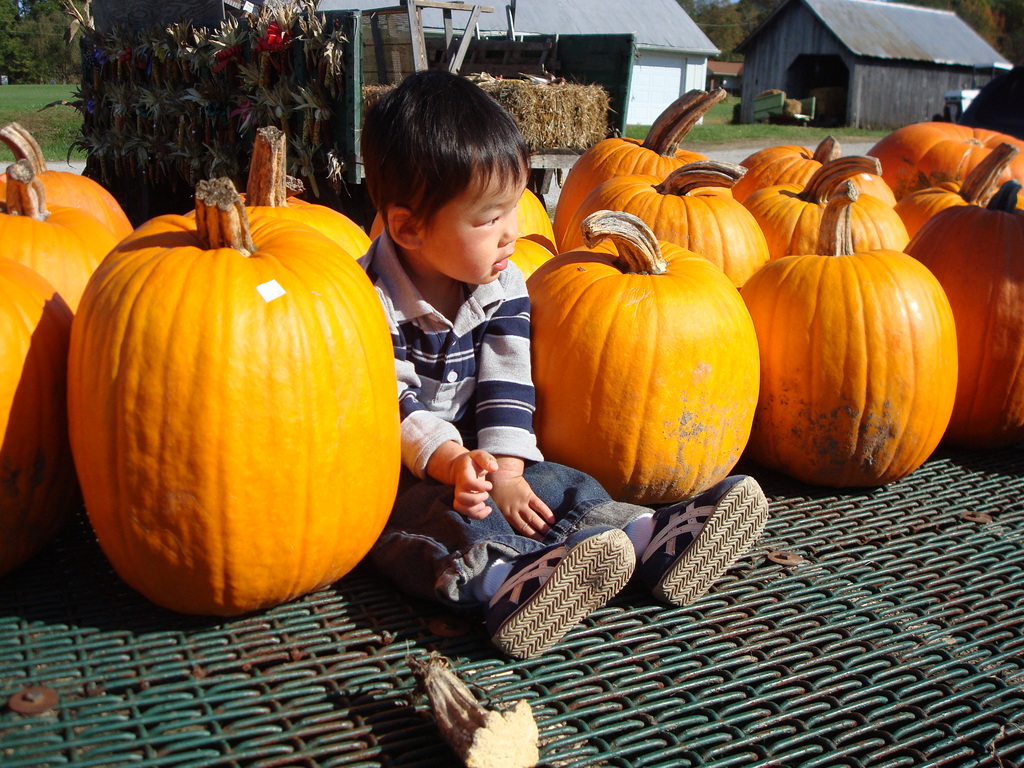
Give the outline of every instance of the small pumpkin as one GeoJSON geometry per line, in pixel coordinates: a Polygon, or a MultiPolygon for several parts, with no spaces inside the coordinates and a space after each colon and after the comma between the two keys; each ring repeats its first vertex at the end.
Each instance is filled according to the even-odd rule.
{"type": "Polygon", "coordinates": [[[580,204],[565,235],[566,248],[571,249],[583,246],[581,223],[590,214],[599,210],[623,211],[638,216],[653,232],[657,239],[675,243],[684,249],[700,254],[724,271],[734,285],[740,286],[758,269],[769,260],[768,246],[761,228],[751,213],[727,193],[744,173],[744,168],[733,164],[711,161],[696,161],[673,170],[663,181],[651,176],[619,176],[599,184],[580,204]]]}
{"type": "Polygon", "coordinates": [[[940,210],[923,225],[906,250],[930,270],[944,287],[951,303],[960,347],[958,384],[955,404],[945,438],[948,443],[975,448],[998,448],[1024,440],[1024,334],[1024,211],[1019,206],[1021,184],[1013,180],[1004,182],[986,206],[962,205],[940,210]]]}
{"type": "Polygon", "coordinates": [[[68,437],[66,406],[66,367],[73,313],[49,282],[30,268],[0,256],[0,437],[0,537],[0,576],[28,561],[59,532],[81,504],[68,437]]]}
{"type": "Polygon", "coordinates": [[[553,253],[555,249],[555,241],[552,222],[544,202],[533,192],[528,187],[523,193],[518,203],[517,214],[517,220],[520,236],[531,239],[542,245],[549,251],[553,253]]]}
{"type": "MultiPolygon", "coordinates": [[[[753,215],[765,235],[771,259],[792,255],[815,253],[818,244],[821,219],[828,201],[839,186],[861,174],[878,172],[878,160],[867,156],[847,156],[827,162],[814,172],[804,188],[796,184],[785,184],[764,188],[748,196],[743,204],[753,215]]],[[[900,251],[910,242],[905,226],[892,206],[869,194],[861,194],[852,206],[851,213],[854,250],[890,249],[900,251]]]]}
{"type": "Polygon", "coordinates": [[[615,499],[641,504],[676,501],[693,495],[726,477],[739,458],[746,443],[757,398],[758,374],[757,343],[750,317],[729,278],[705,258],[657,238],[638,217],[620,212],[600,211],[583,221],[587,248],[562,253],[541,266],[527,281],[532,307],[533,376],[537,394],[535,424],[539,445],[546,458],[579,468],[595,477],[615,499]],[[592,250],[606,237],[613,241],[615,254],[592,250]]]}
{"type": "MultiPolygon", "coordinates": [[[[976,165],[996,147],[1004,142],[1023,149],[1024,142],[1001,132],[951,123],[934,121],[917,123],[901,127],[879,140],[867,154],[880,159],[883,178],[887,181],[898,201],[915,190],[924,189],[949,181],[962,182],[976,165]]],[[[1008,165],[998,183],[1014,178],[1024,183],[1024,154],[1008,165]]]]}
{"type": "Polygon", "coordinates": [[[164,215],[144,223],[113,250],[89,282],[72,329],[68,366],[68,416],[72,449],[90,521],[102,549],[121,578],[155,603],[178,612],[226,616],[270,607],[333,582],[354,567],[375,541],[391,510],[400,468],[399,426],[393,353],[383,309],[366,274],[336,243],[304,224],[265,216],[249,223],[243,204],[228,179],[198,184],[195,217],[164,215]]]}
{"type": "MultiPolygon", "coordinates": [[[[94,217],[106,226],[118,241],[132,231],[133,227],[116,198],[104,187],[95,181],[78,173],[50,170],[47,166],[41,148],[29,131],[14,121],[0,129],[0,138],[14,154],[15,161],[27,160],[35,176],[39,178],[46,191],[46,199],[51,206],[76,208],[94,217]]],[[[0,175],[0,201],[6,197],[5,187],[7,182],[5,175],[0,175]]]]}
{"type": "Polygon", "coordinates": [[[895,210],[906,226],[909,235],[912,239],[927,220],[940,211],[952,206],[969,205],[986,206],[999,187],[998,180],[1004,176],[1006,168],[1021,151],[1016,147],[1004,142],[994,149],[972,169],[963,182],[947,181],[935,186],[917,190],[906,195],[895,205],[895,210]]]}
{"type": "Polygon", "coordinates": [[[2,254],[37,271],[53,285],[71,309],[75,311],[88,280],[100,262],[118,241],[110,229],[92,216],[76,208],[48,206],[45,188],[27,160],[19,160],[7,169],[6,204],[0,212],[0,240],[4,245],[2,254]]]}
{"type": "Polygon", "coordinates": [[[516,239],[516,247],[511,259],[519,268],[523,274],[524,278],[528,278],[544,263],[552,258],[554,254],[538,241],[528,236],[522,236],[516,239]]]}
{"type": "Polygon", "coordinates": [[[321,232],[337,243],[353,258],[359,258],[368,250],[371,242],[370,237],[351,219],[335,209],[303,200],[292,193],[301,191],[301,181],[287,175],[287,140],[284,132],[273,126],[266,126],[257,131],[251,160],[245,199],[249,217],[268,216],[288,219],[306,224],[321,232]]]}
{"type": "Polygon", "coordinates": [[[908,475],[924,462],[939,443],[951,415],[956,387],[957,341],[952,310],[940,283],[921,263],[902,252],[889,249],[854,250],[851,232],[851,212],[859,191],[849,181],[828,204],[820,226],[820,242],[814,254],[795,255],[770,262],[746,283],[740,292],[756,327],[761,363],[760,393],[747,453],[759,463],[808,483],[836,487],[883,485],[908,475]]]}
{"type": "Polygon", "coordinates": [[[726,97],[726,92],[720,88],[709,92],[697,89],[689,91],[667,107],[655,121],[643,142],[626,137],[607,138],[587,149],[573,165],[563,183],[555,210],[553,229],[558,250],[566,250],[563,241],[576,209],[590,191],[603,181],[618,175],[651,175],[662,179],[673,169],[687,162],[708,159],[702,154],[678,149],[679,143],[713,106],[726,97]]]}

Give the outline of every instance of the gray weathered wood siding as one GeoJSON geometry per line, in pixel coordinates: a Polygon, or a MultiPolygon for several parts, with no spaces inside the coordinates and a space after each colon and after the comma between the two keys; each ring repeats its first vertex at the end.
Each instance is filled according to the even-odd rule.
{"type": "Polygon", "coordinates": [[[951,90],[979,88],[991,79],[988,73],[975,72],[971,67],[861,58],[851,73],[851,82],[848,103],[849,123],[856,127],[868,129],[890,129],[911,123],[930,120],[936,115],[942,115],[944,106],[944,94],[951,90]]]}
{"type": "Polygon", "coordinates": [[[225,16],[223,0],[94,0],[92,6],[95,28],[102,32],[116,26],[131,29],[138,29],[163,26],[167,24],[187,20],[197,24],[219,23],[225,16]]]}
{"type": "MultiPolygon", "coordinates": [[[[741,119],[745,123],[753,120],[753,98],[767,89],[787,89],[788,68],[800,54],[839,55],[849,70],[854,62],[851,54],[806,6],[800,3],[791,3],[764,28],[756,40],[752,40],[744,55],[744,72],[742,90],[741,119]]],[[[802,98],[808,94],[788,94],[794,98],[802,98]]]]}

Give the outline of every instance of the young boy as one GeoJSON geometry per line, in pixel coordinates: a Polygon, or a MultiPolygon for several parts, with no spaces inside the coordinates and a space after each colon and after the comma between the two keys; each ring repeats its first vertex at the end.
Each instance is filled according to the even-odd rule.
{"type": "Polygon", "coordinates": [[[528,150],[514,121],[496,101],[464,78],[436,71],[413,74],[382,98],[366,115],[362,138],[367,189],[386,226],[361,261],[378,292],[389,321],[395,353],[401,421],[403,472],[398,496],[387,526],[371,552],[371,560],[406,592],[440,602],[455,611],[482,613],[493,644],[513,657],[527,658],[544,652],[589,613],[613,597],[634,576],[661,599],[680,606],[696,600],[758,538],[767,520],[767,502],[753,478],[732,476],[697,498],[658,510],[614,501],[591,476],[542,459],[532,427],[534,393],[530,370],[529,299],[522,274],[510,260],[518,234],[516,208],[528,178],[528,150]]]}

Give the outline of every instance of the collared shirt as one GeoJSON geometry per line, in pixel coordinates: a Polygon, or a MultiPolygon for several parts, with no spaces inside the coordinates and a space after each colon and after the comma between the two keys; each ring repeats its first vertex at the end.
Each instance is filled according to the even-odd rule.
{"type": "Polygon", "coordinates": [[[420,478],[426,477],[426,465],[431,455],[448,439],[470,448],[479,447],[495,455],[515,456],[530,461],[542,461],[531,422],[536,403],[530,365],[530,303],[522,272],[511,262],[495,282],[467,287],[468,294],[452,322],[423,298],[401,265],[392,240],[386,232],[377,237],[366,254],[359,260],[375,287],[386,313],[394,349],[400,409],[403,463],[420,478]]]}

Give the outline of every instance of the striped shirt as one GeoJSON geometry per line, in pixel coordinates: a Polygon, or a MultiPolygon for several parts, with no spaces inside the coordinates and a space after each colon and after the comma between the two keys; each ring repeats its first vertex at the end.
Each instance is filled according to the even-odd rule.
{"type": "Polygon", "coordinates": [[[530,303],[522,272],[511,262],[495,282],[467,287],[468,295],[452,322],[424,300],[403,269],[387,232],[378,236],[360,262],[370,278],[385,309],[394,348],[400,410],[403,463],[420,478],[426,477],[426,465],[433,452],[449,439],[471,448],[479,447],[495,455],[517,457],[530,461],[542,461],[532,426],[535,398],[530,365],[530,303]]]}

